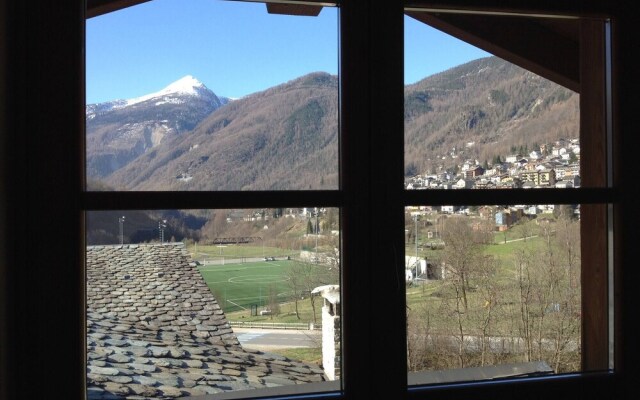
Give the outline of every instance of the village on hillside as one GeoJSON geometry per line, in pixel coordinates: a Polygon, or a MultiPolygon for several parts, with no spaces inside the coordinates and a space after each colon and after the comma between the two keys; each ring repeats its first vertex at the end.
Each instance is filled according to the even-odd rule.
{"type": "MultiPolygon", "coordinates": [[[[580,186],[580,148],[579,139],[560,139],[554,143],[541,145],[527,154],[512,154],[497,158],[497,162],[492,165],[483,165],[477,160],[465,160],[455,166],[434,174],[419,174],[405,179],[405,188],[411,190],[434,189],[500,189],[523,188],[576,188],[580,186]]],[[[455,150],[447,157],[458,158],[455,150]]]]}

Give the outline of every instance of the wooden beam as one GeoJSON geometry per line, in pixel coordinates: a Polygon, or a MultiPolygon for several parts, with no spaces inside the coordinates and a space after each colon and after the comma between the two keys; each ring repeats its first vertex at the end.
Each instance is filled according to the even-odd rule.
{"type": "MultiPolygon", "coordinates": [[[[266,3],[268,12],[274,14],[296,15],[305,16],[317,16],[321,11],[323,6],[336,4],[335,0],[321,1],[323,0],[308,0],[304,1],[286,0],[279,0],[266,3]]],[[[152,0],[86,0],[86,18],[90,18],[147,2],[152,0]]]]}
{"type": "Polygon", "coordinates": [[[614,13],[619,6],[617,1],[587,0],[564,0],[560,2],[556,0],[525,1],[521,0],[406,0],[404,4],[405,9],[415,9],[420,8],[432,11],[446,11],[496,14],[554,16],[599,17],[607,17],[614,13]]]}
{"type": "Polygon", "coordinates": [[[578,21],[571,19],[557,19],[552,22],[539,22],[535,18],[462,14],[438,14],[422,12],[408,12],[407,15],[413,18],[530,71],[576,92],[580,91],[578,28],[578,21]]]}
{"type": "Polygon", "coordinates": [[[293,15],[298,16],[318,16],[322,9],[322,6],[299,4],[268,3],[266,5],[268,13],[273,14],[293,15]]]}
{"type": "Polygon", "coordinates": [[[86,18],[90,18],[94,17],[125,8],[151,1],[152,0],[86,0],[86,10],[85,14],[86,18]]]}

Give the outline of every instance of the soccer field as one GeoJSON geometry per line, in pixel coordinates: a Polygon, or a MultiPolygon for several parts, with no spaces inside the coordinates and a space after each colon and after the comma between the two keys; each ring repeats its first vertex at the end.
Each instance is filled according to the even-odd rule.
{"type": "Polygon", "coordinates": [[[221,265],[209,265],[199,267],[199,271],[223,310],[229,312],[251,309],[251,306],[256,306],[259,310],[264,307],[268,307],[270,295],[276,295],[278,303],[290,300],[291,289],[288,285],[287,271],[292,265],[293,261],[277,259],[273,261],[263,261],[221,265]]]}

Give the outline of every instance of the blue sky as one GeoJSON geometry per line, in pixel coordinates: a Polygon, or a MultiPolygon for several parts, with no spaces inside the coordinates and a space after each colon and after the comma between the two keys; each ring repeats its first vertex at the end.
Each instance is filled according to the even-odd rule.
{"type": "MultiPolygon", "coordinates": [[[[211,0],[156,0],[87,20],[86,31],[86,60],[87,104],[117,99],[128,99],[157,91],[186,75],[193,75],[218,95],[236,98],[268,88],[311,72],[322,71],[336,74],[338,69],[338,9],[325,7],[318,17],[296,17],[267,14],[265,5],[260,3],[211,0]]],[[[406,17],[405,22],[405,83],[412,83],[430,75],[488,54],[406,17]]]]}

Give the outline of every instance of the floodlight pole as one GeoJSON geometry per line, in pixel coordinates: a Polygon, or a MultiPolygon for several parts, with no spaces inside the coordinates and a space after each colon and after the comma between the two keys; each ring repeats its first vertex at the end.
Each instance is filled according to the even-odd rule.
{"type": "Polygon", "coordinates": [[[417,219],[417,215],[418,214],[414,215],[415,227],[415,255],[416,259],[415,261],[416,265],[414,279],[414,283],[417,279],[418,267],[418,230],[417,219]]]}
{"type": "Polygon", "coordinates": [[[123,245],[124,241],[124,237],[123,233],[124,233],[123,229],[123,225],[125,220],[125,216],[121,216],[120,218],[119,216],[119,229],[120,241],[120,245],[123,245]]]}
{"type": "Polygon", "coordinates": [[[162,220],[160,221],[159,222],[159,232],[160,244],[163,244],[164,240],[164,229],[166,226],[166,220],[162,220]]]}

